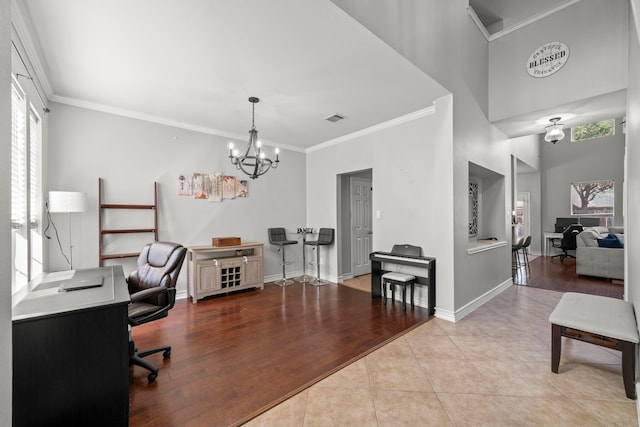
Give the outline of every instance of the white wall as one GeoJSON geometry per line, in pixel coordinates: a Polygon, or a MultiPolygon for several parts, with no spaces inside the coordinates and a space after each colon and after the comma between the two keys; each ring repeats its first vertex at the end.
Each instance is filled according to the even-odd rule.
{"type": "Polygon", "coordinates": [[[511,144],[512,154],[519,160],[527,164],[531,169],[540,170],[540,139],[538,135],[530,135],[511,139],[511,144]]]}
{"type": "Polygon", "coordinates": [[[10,217],[11,183],[11,116],[11,94],[10,90],[11,56],[11,30],[10,13],[11,9],[9,0],[0,0],[0,141],[4,141],[0,146],[0,201],[0,223],[5,224],[0,230],[0,239],[3,243],[0,247],[0,279],[4,284],[0,289],[0,352],[0,425],[10,426],[12,421],[12,348],[11,273],[12,264],[11,258],[10,217]]]}
{"type": "MultiPolygon", "coordinates": [[[[394,244],[405,243],[421,246],[425,255],[436,257],[437,274],[436,305],[450,308],[453,301],[451,297],[452,287],[451,238],[445,230],[450,229],[451,171],[447,166],[442,171],[442,165],[448,163],[439,147],[441,143],[451,147],[451,109],[450,96],[436,101],[435,112],[370,133],[358,136],[349,141],[312,150],[307,154],[307,224],[314,227],[337,227],[337,175],[372,168],[373,212],[380,212],[380,218],[373,218],[373,250],[389,251],[394,244]]],[[[328,249],[330,262],[322,267],[321,275],[335,279],[337,275],[337,249],[335,245],[328,249]]],[[[418,287],[416,298],[426,300],[426,290],[418,287]]]]}
{"type": "Polygon", "coordinates": [[[552,15],[491,42],[489,53],[490,72],[489,77],[489,119],[496,120],[527,113],[594,96],[625,89],[627,85],[628,40],[627,35],[628,0],[583,0],[552,15]],[[564,67],[553,75],[543,78],[531,78],[525,68],[529,57],[540,45],[560,40],[569,46],[570,56],[564,67]]]}
{"type": "MultiPolygon", "coordinates": [[[[625,277],[626,297],[634,303],[636,314],[640,312],[640,266],[637,261],[640,250],[640,225],[637,220],[640,216],[640,193],[640,168],[634,167],[640,163],[640,81],[636,78],[629,79],[628,94],[626,148],[626,193],[635,197],[626,197],[625,233],[628,237],[625,241],[625,264],[626,272],[625,277]]],[[[629,53],[629,76],[640,76],[640,42],[639,38],[640,16],[640,0],[631,0],[633,14],[630,16],[629,53]]]]}
{"type": "MultiPolygon", "coordinates": [[[[267,228],[281,226],[293,231],[305,223],[305,157],[303,153],[284,150],[280,153],[280,167],[255,180],[249,180],[249,197],[216,203],[177,195],[178,175],[196,172],[219,172],[244,178],[229,162],[226,138],[171,127],[58,103],[51,103],[50,124],[47,190],[82,191],[88,193],[88,213],[72,214],[72,227],[74,239],[74,268],[90,267],[98,265],[98,176],[104,179],[104,201],[111,203],[151,203],[153,199],[153,181],[159,183],[159,238],[187,245],[209,245],[213,236],[239,236],[244,241],[265,242],[265,276],[280,275],[279,255],[268,245],[267,228]]],[[[50,270],[67,269],[56,243],[53,239],[49,241],[50,270]]],[[[68,238],[66,214],[52,214],[64,243],[68,238]]],[[[301,252],[293,250],[288,252],[289,258],[296,263],[288,268],[292,271],[301,270],[301,252]]],[[[180,276],[178,290],[186,290],[186,269],[180,276]]],[[[109,249],[117,250],[117,239],[133,238],[133,236],[116,236],[109,249]]],[[[152,240],[152,235],[145,235],[137,246],[152,240]]],[[[125,264],[125,270],[132,269],[134,259],[125,264]]],[[[142,227],[144,220],[136,218],[136,227],[142,227]]],[[[134,212],[126,215],[133,220],[134,212]]],[[[114,217],[115,224],[121,221],[114,217]]]]}

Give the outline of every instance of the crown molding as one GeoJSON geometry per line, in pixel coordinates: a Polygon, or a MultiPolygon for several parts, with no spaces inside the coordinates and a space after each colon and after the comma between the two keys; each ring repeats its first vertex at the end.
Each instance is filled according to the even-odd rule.
{"type": "Polygon", "coordinates": [[[538,21],[575,4],[581,0],[567,0],[566,2],[546,10],[527,19],[519,23],[506,28],[493,34],[489,34],[472,7],[467,4],[466,10],[485,38],[490,42],[496,40],[522,28],[538,21]]]}
{"type": "Polygon", "coordinates": [[[53,94],[53,90],[46,73],[43,65],[40,59],[39,51],[31,36],[32,33],[30,23],[24,17],[28,15],[25,12],[23,2],[18,0],[11,0],[11,18],[12,26],[19,40],[18,41],[21,47],[26,52],[28,66],[30,66],[35,75],[30,77],[34,78],[35,82],[45,93],[47,99],[50,99],[53,94]]]}
{"type": "Polygon", "coordinates": [[[435,105],[419,110],[379,124],[324,142],[306,149],[306,153],[308,153],[346,142],[363,136],[377,132],[384,129],[393,127],[416,119],[422,117],[434,114],[436,110],[435,105]]]}
{"type": "MultiPolygon", "coordinates": [[[[247,140],[246,134],[239,134],[222,130],[169,119],[163,117],[155,116],[97,103],[56,95],[52,95],[50,99],[51,101],[72,106],[93,110],[125,117],[173,127],[232,139],[236,142],[243,142],[247,140]]],[[[261,138],[263,145],[304,153],[304,149],[297,147],[266,140],[261,138]]]]}

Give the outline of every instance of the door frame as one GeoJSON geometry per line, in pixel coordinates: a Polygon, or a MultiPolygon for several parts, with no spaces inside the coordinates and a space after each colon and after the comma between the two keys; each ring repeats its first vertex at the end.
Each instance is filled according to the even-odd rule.
{"type": "MultiPolygon", "coordinates": [[[[349,187],[350,187],[350,177],[362,177],[367,178],[373,181],[373,169],[369,168],[336,175],[337,196],[336,205],[336,237],[338,269],[337,271],[338,281],[342,281],[354,278],[351,260],[351,238],[352,234],[351,227],[351,219],[350,208],[351,200],[349,187]]],[[[371,207],[373,215],[373,202],[371,207]]]]}

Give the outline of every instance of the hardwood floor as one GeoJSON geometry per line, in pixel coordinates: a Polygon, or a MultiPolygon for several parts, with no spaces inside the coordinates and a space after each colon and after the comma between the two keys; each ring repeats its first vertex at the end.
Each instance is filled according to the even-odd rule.
{"type": "Polygon", "coordinates": [[[563,292],[577,292],[612,297],[622,299],[624,291],[624,284],[620,281],[611,282],[613,281],[604,278],[585,276],[578,276],[576,273],[575,259],[568,258],[561,262],[558,258],[542,257],[538,257],[530,262],[530,272],[523,267],[517,270],[513,270],[513,280],[515,284],[563,292]]]}
{"type": "Polygon", "coordinates": [[[429,319],[427,310],[420,307],[403,312],[401,303],[382,305],[381,299],[372,300],[369,293],[335,284],[318,287],[298,283],[283,288],[267,283],[264,290],[253,290],[202,300],[196,305],[186,300],[179,300],[167,318],[134,328],[133,335],[137,347],[142,350],[156,346],[172,344],[172,357],[163,361],[161,353],[146,358],[160,368],[157,380],[148,385],[146,371],[138,367],[130,367],[130,426],[223,426],[239,424],[291,396],[429,319]]]}

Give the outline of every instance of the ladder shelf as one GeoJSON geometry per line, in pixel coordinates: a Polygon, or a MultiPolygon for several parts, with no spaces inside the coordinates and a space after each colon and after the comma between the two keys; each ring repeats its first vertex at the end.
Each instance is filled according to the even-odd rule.
{"type": "Polygon", "coordinates": [[[104,254],[104,244],[103,237],[106,235],[121,234],[150,233],[154,233],[154,241],[158,241],[158,183],[154,182],[154,204],[126,204],[104,203],[103,198],[103,181],[100,177],[98,180],[99,190],[99,216],[98,220],[99,224],[99,266],[103,266],[103,261],[114,259],[132,258],[138,256],[140,252],[133,252],[104,254]],[[103,217],[104,211],[109,209],[126,210],[153,210],[153,226],[142,228],[121,228],[111,229],[103,228],[103,217]]]}

